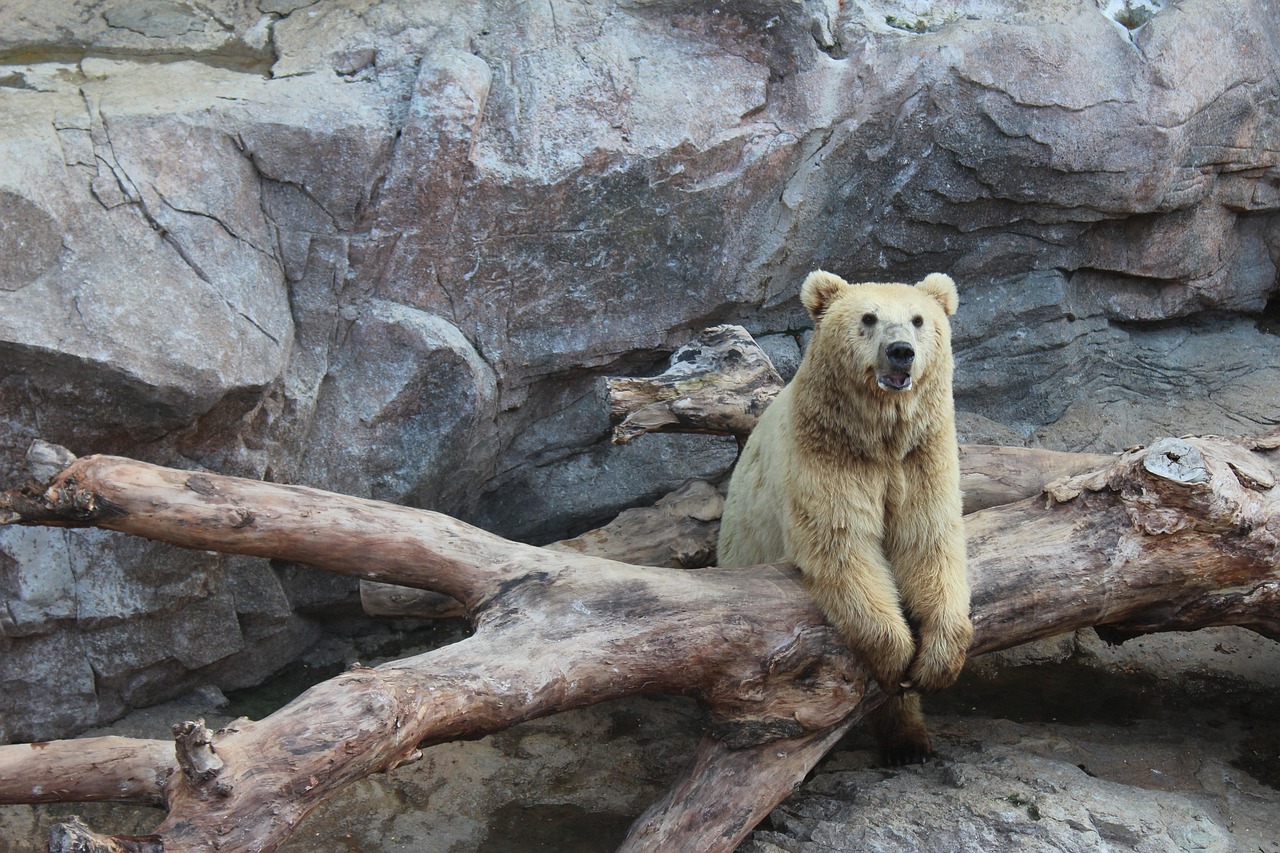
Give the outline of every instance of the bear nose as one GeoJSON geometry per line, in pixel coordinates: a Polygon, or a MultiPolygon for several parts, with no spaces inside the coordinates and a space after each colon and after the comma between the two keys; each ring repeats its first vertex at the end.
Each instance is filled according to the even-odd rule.
{"type": "Polygon", "coordinates": [[[899,341],[888,344],[886,351],[886,355],[890,363],[895,367],[902,369],[910,368],[913,362],[915,353],[914,349],[910,343],[899,341]]]}

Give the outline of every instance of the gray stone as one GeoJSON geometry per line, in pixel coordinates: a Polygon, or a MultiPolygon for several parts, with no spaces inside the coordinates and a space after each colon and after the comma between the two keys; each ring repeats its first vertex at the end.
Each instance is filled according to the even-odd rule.
{"type": "Polygon", "coordinates": [[[57,222],[51,214],[29,200],[12,192],[0,192],[0,205],[9,213],[0,224],[0,249],[6,260],[0,275],[0,290],[17,291],[35,282],[55,263],[62,246],[57,222]]]}
{"type": "Polygon", "coordinates": [[[47,632],[49,623],[73,620],[78,614],[78,601],[72,593],[77,582],[72,570],[67,531],[5,526],[0,531],[0,585],[4,606],[0,611],[0,637],[26,636],[47,632]]]}
{"type": "Polygon", "coordinates": [[[150,38],[161,38],[181,36],[203,28],[204,18],[185,4],[160,0],[142,0],[138,2],[128,2],[106,10],[103,14],[108,26],[124,28],[150,38]]]}
{"type": "Polygon", "coordinates": [[[737,458],[737,444],[731,437],[683,435],[652,435],[620,447],[602,439],[609,434],[609,422],[602,387],[593,382],[587,389],[569,382],[544,413],[526,405],[524,413],[532,419],[499,460],[500,472],[489,482],[472,511],[471,520],[483,527],[539,544],[572,536],[605,523],[628,507],[651,503],[692,478],[718,480],[737,458]],[[513,464],[516,459],[531,459],[532,465],[513,464]]]}
{"type": "Polygon", "coordinates": [[[346,349],[330,367],[321,388],[309,438],[305,480],[324,487],[341,482],[345,493],[432,508],[453,508],[464,504],[467,495],[490,470],[483,457],[473,461],[476,441],[495,420],[496,380],[492,371],[457,328],[437,316],[388,301],[370,300],[361,315],[352,318],[346,349]]]}
{"type": "Polygon", "coordinates": [[[798,368],[803,354],[798,343],[796,336],[788,334],[769,334],[771,335],[753,336],[761,348],[769,357],[775,367],[784,380],[789,381],[793,378],[798,368]]]}
{"type": "Polygon", "coordinates": [[[198,418],[225,397],[258,391],[280,373],[291,344],[292,325],[278,267],[271,258],[272,232],[262,215],[251,168],[222,131],[181,110],[206,110],[217,83],[180,89],[141,66],[101,61],[95,68],[98,79],[84,82],[80,109],[90,127],[98,165],[66,169],[53,125],[55,111],[64,123],[71,109],[60,95],[19,97],[17,122],[0,131],[0,144],[20,159],[4,158],[0,182],[14,187],[10,195],[43,215],[24,217],[25,227],[47,227],[60,235],[58,254],[33,264],[31,253],[5,280],[25,279],[20,287],[0,290],[0,348],[6,356],[0,372],[0,398],[17,417],[0,426],[8,462],[2,469],[13,478],[16,458],[32,435],[30,401],[38,397],[67,416],[42,436],[80,450],[121,449],[122,430],[137,440],[155,439],[198,418]],[[107,209],[89,189],[90,180],[109,181],[123,202],[107,209]]]}
{"type": "MultiPolygon", "coordinates": [[[[1121,849],[1151,853],[1178,850],[1232,851],[1240,849],[1230,829],[1231,809],[1204,792],[1142,790],[1109,780],[1077,760],[1085,754],[1065,744],[1035,742],[1035,735],[1019,733],[1019,741],[1011,745],[985,740],[982,748],[960,746],[953,758],[890,774],[876,769],[834,770],[819,774],[806,788],[770,815],[774,829],[758,831],[740,849],[747,853],[813,853],[856,849],[881,853],[971,850],[991,851],[1040,850],[1075,851],[1121,849]]],[[[949,734],[954,738],[966,727],[948,722],[949,734]]],[[[1209,761],[1217,772],[1231,772],[1219,759],[1209,761]]],[[[1167,776],[1158,758],[1148,772],[1167,776]]],[[[1102,736],[1115,739],[1119,733],[1111,731],[1102,736]]],[[[1051,740],[1058,732],[1044,732],[1051,740]]]]}
{"type": "Polygon", "coordinates": [[[0,653],[3,657],[3,666],[0,670],[0,739],[7,743],[41,741],[84,730],[102,720],[119,718],[120,708],[104,709],[99,704],[94,673],[89,663],[86,639],[79,632],[50,630],[46,635],[0,636],[0,653]]]}
{"type": "Polygon", "coordinates": [[[168,58],[191,55],[211,58],[222,63],[262,69],[269,68],[271,53],[262,33],[271,20],[252,5],[229,0],[196,3],[185,0],[118,0],[108,3],[74,1],[53,3],[25,2],[6,3],[0,9],[0,51],[16,49],[30,62],[54,61],[64,62],[90,51],[118,55],[168,58]]]}
{"type": "Polygon", "coordinates": [[[154,542],[96,531],[0,527],[0,645],[5,651],[0,669],[0,719],[5,739],[44,740],[153,703],[213,679],[231,688],[254,683],[316,640],[318,630],[296,616],[280,582],[265,561],[175,550],[154,542]]]}

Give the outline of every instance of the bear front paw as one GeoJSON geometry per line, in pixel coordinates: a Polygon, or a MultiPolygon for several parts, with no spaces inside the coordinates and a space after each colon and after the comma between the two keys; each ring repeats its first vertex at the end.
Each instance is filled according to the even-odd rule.
{"type": "Polygon", "coordinates": [[[908,677],[912,687],[923,692],[931,692],[950,686],[958,677],[967,659],[967,652],[972,639],[973,629],[971,621],[967,617],[932,631],[922,631],[919,653],[910,668],[908,677]]]}
{"type": "Polygon", "coordinates": [[[862,649],[862,656],[871,671],[872,676],[886,694],[892,696],[901,692],[906,685],[909,669],[916,654],[914,638],[904,629],[900,636],[895,635],[888,641],[871,648],[862,649]]]}

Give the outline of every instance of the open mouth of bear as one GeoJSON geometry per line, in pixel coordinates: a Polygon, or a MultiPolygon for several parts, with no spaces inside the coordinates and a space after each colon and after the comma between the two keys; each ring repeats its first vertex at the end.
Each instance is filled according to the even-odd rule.
{"type": "Polygon", "coordinates": [[[911,375],[908,373],[886,373],[878,376],[877,379],[878,385],[883,389],[896,392],[910,390],[912,383],[911,375]]]}

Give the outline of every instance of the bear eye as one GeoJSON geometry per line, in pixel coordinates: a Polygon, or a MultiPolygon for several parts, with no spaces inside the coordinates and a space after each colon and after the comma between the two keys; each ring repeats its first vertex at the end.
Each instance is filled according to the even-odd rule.
{"type": "Polygon", "coordinates": [[[862,323],[866,326],[870,327],[875,325],[877,321],[876,315],[872,313],[867,313],[862,316],[862,323]]]}
{"type": "Polygon", "coordinates": [[[917,328],[921,328],[924,323],[922,316],[917,315],[913,317],[912,322],[913,326],[917,328]]]}

